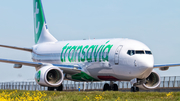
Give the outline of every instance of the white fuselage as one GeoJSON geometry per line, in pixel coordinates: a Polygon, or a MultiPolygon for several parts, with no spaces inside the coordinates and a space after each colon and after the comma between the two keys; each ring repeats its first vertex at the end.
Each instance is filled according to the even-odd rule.
{"type": "Polygon", "coordinates": [[[92,77],[98,80],[114,80],[112,81],[121,80],[130,80],[136,78],[144,78],[148,77],[151,72],[152,72],[154,63],[153,55],[151,53],[149,48],[144,44],[138,41],[129,39],[123,39],[117,38],[115,39],[103,39],[85,40],[69,41],[49,42],[45,43],[37,44],[33,46],[32,59],[37,62],[42,62],[54,64],[65,64],[78,65],[82,67],[82,71],[92,77]]]}

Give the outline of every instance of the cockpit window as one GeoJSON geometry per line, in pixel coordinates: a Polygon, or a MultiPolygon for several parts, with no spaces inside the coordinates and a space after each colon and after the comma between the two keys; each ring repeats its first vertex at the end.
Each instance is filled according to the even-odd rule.
{"type": "Polygon", "coordinates": [[[128,50],[127,54],[129,54],[131,56],[135,54],[135,51],[133,50],[128,50]]]}
{"type": "Polygon", "coordinates": [[[139,54],[145,54],[143,50],[136,50],[136,52],[134,53],[139,54]]]}
{"type": "Polygon", "coordinates": [[[142,50],[129,50],[128,49],[127,54],[131,56],[137,54],[147,54],[151,55],[152,54],[151,51],[145,50],[146,51],[142,50]]]}
{"type": "Polygon", "coordinates": [[[145,52],[146,54],[150,54],[151,56],[152,52],[150,51],[148,51],[146,50],[145,52]]]}

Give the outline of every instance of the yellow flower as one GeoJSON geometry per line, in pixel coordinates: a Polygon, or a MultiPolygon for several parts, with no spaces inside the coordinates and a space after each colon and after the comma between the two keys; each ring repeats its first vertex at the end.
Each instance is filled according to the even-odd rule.
{"type": "Polygon", "coordinates": [[[87,96],[82,100],[89,100],[89,97],[87,96]]]}
{"type": "Polygon", "coordinates": [[[119,97],[114,101],[120,101],[120,97],[119,97]]]}
{"type": "Polygon", "coordinates": [[[168,92],[170,93],[166,94],[167,97],[173,97],[173,92],[168,92]]]}

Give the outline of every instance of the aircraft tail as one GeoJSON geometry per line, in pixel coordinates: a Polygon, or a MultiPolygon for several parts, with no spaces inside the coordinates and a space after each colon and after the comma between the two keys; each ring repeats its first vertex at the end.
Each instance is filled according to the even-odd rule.
{"type": "Polygon", "coordinates": [[[34,32],[35,42],[36,44],[46,42],[55,42],[58,40],[52,36],[49,31],[47,26],[44,13],[42,4],[41,0],[33,0],[33,4],[34,18],[34,32]]]}

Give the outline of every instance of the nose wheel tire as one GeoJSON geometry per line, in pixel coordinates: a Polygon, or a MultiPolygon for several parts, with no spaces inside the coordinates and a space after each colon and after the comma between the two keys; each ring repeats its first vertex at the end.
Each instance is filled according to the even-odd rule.
{"type": "Polygon", "coordinates": [[[137,87],[133,86],[132,88],[131,86],[131,92],[138,92],[139,91],[139,87],[137,87]]]}

